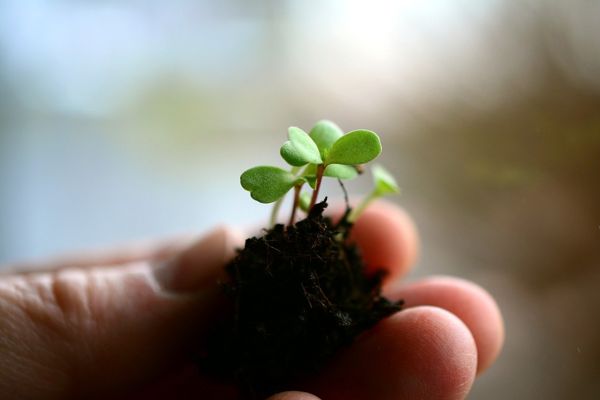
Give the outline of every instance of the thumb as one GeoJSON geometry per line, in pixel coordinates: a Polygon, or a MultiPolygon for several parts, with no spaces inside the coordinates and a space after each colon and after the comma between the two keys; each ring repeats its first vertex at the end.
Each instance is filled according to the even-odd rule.
{"type": "Polygon", "coordinates": [[[240,236],[227,228],[217,228],[196,243],[165,262],[139,261],[106,267],[76,268],[0,277],[0,393],[8,394],[7,398],[54,398],[100,396],[104,393],[125,390],[156,378],[179,361],[190,343],[197,342],[217,309],[218,291],[217,281],[222,267],[233,254],[240,236]]]}

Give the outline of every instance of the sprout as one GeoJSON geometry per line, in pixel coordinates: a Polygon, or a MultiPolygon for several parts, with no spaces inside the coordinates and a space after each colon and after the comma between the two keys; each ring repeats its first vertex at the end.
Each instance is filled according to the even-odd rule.
{"type": "MultiPolygon", "coordinates": [[[[252,198],[263,203],[275,203],[271,217],[271,226],[275,224],[278,212],[285,195],[293,188],[294,196],[289,224],[294,224],[297,207],[307,212],[316,204],[323,178],[328,177],[344,180],[354,179],[362,169],[361,165],[369,162],[378,157],[382,150],[380,139],[374,132],[367,130],[356,130],[345,134],[337,125],[330,121],[322,120],[317,123],[308,134],[300,128],[292,127],[288,128],[288,139],[280,148],[280,156],[293,168],[289,171],[276,167],[268,166],[254,167],[244,172],[241,177],[241,186],[250,193],[252,198]],[[312,195],[301,190],[306,182],[312,190],[312,195]]],[[[373,200],[386,194],[398,192],[398,187],[392,176],[380,166],[373,169],[376,189],[348,217],[355,220],[365,207],[373,200]]]]}
{"type": "Polygon", "coordinates": [[[397,183],[391,174],[380,165],[375,165],[372,169],[372,174],[374,182],[374,190],[360,202],[358,206],[351,211],[347,219],[351,223],[355,222],[362,213],[367,207],[371,203],[377,199],[389,194],[399,193],[400,189],[397,183]]]}
{"type": "Polygon", "coordinates": [[[388,194],[392,194],[399,193],[400,189],[394,177],[384,168],[380,165],[374,165],[372,168],[372,173],[375,186],[374,190],[378,197],[381,197],[388,194]]]}

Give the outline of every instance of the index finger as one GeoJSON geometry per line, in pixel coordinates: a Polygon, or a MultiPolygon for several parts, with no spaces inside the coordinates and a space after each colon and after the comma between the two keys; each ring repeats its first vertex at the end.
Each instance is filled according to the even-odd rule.
{"type": "MultiPolygon", "coordinates": [[[[378,201],[369,206],[355,223],[350,237],[350,241],[357,244],[361,250],[367,267],[367,272],[373,272],[380,269],[385,269],[388,273],[384,278],[384,282],[390,282],[399,278],[409,272],[418,255],[418,234],[414,223],[406,211],[391,203],[383,201],[378,201]]],[[[337,214],[342,214],[338,210],[337,214]]]]}

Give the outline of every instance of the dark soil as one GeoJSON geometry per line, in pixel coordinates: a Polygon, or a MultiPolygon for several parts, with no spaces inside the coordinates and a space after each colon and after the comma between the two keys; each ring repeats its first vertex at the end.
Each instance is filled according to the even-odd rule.
{"type": "Polygon", "coordinates": [[[208,352],[201,362],[202,369],[227,381],[235,383],[248,398],[265,397],[278,391],[292,389],[293,384],[317,372],[341,348],[350,344],[358,335],[401,308],[401,302],[392,303],[380,295],[382,271],[367,277],[361,256],[357,248],[339,239],[348,236],[351,226],[344,221],[335,226],[321,214],[328,204],[324,201],[314,207],[309,216],[293,226],[277,225],[263,236],[247,239],[244,248],[226,268],[230,280],[222,286],[225,293],[232,302],[232,313],[224,319],[209,339],[208,352]]]}

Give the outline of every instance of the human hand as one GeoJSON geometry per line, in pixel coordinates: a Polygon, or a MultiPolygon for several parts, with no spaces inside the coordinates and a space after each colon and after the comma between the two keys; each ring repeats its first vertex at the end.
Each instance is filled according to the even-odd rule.
{"type": "MultiPolygon", "coordinates": [[[[169,398],[236,399],[236,390],[203,377],[188,361],[190,346],[201,342],[219,308],[219,290],[214,283],[243,237],[228,229],[218,228],[191,246],[187,240],[155,245],[134,246],[109,252],[75,256],[44,265],[28,266],[34,271],[0,275],[0,393],[4,399],[45,398],[169,398]]],[[[473,284],[454,278],[433,278],[401,287],[397,282],[408,270],[416,254],[417,240],[413,225],[405,214],[389,204],[379,203],[367,210],[356,224],[354,235],[370,268],[385,266],[390,270],[385,288],[386,297],[405,299],[406,309],[380,323],[339,354],[318,378],[302,384],[300,388],[326,399],[457,399],[466,397],[476,375],[491,364],[500,350],[503,339],[502,320],[496,304],[487,293],[473,284]]],[[[273,399],[299,400],[317,398],[307,393],[288,392],[276,395],[273,399]]]]}

